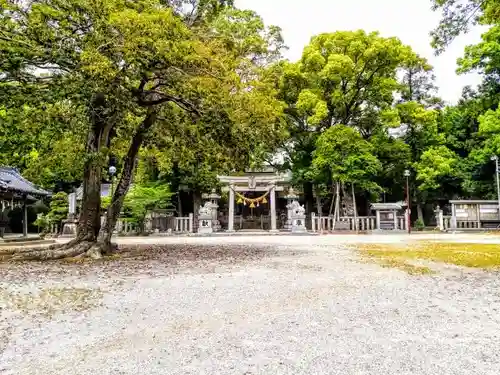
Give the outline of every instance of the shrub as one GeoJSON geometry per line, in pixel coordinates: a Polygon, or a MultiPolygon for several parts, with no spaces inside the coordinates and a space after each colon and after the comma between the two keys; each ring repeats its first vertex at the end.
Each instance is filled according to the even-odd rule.
{"type": "Polygon", "coordinates": [[[418,231],[423,231],[425,227],[425,225],[422,219],[418,219],[415,223],[415,227],[417,230],[418,231]]]}

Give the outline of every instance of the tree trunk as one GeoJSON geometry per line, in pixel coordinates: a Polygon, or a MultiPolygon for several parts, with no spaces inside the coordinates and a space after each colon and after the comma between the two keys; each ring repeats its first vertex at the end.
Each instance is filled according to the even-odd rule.
{"type": "Polygon", "coordinates": [[[332,216],[336,197],[336,185],[335,185],[333,186],[332,187],[332,196],[328,216],[332,216]]]}
{"type": "Polygon", "coordinates": [[[101,152],[102,147],[107,145],[110,132],[112,125],[106,123],[102,115],[104,108],[104,99],[98,97],[93,101],[96,108],[92,116],[92,129],[89,131],[86,148],[86,155],[87,159],[84,165],[82,203],[78,225],[77,238],[81,240],[96,241],[100,228],[101,194],[101,187],[103,160],[103,156],[101,152]]]}
{"type": "Polygon", "coordinates": [[[338,181],[336,184],[336,194],[335,209],[334,213],[335,221],[338,221],[340,217],[340,184],[338,181]]]}
{"type": "Polygon", "coordinates": [[[418,220],[422,220],[420,221],[425,225],[423,212],[422,205],[421,203],[417,203],[417,216],[418,220]]]}
{"type": "Polygon", "coordinates": [[[322,216],[323,214],[323,206],[324,200],[320,192],[320,189],[313,185],[313,193],[315,200],[315,202],[316,212],[318,216],[322,216]]]}
{"type": "MultiPolygon", "coordinates": [[[[156,121],[156,112],[151,109],[137,130],[133,137],[126,156],[124,158],[122,172],[106,214],[105,222],[99,234],[100,251],[103,253],[108,253],[112,251],[111,239],[124,202],[125,197],[130,187],[136,164],[136,159],[146,134],[156,121]]],[[[99,257],[99,254],[94,255],[99,257]]]]}
{"type": "Polygon", "coordinates": [[[358,230],[357,214],[357,210],[355,194],[354,184],[351,184],[352,192],[353,205],[354,215],[354,228],[357,233],[358,230]]]}
{"type": "Polygon", "coordinates": [[[309,215],[313,212],[314,208],[314,201],[313,184],[310,182],[304,182],[303,184],[304,200],[305,204],[306,214],[309,215]]]}
{"type": "Polygon", "coordinates": [[[177,193],[177,199],[178,203],[177,210],[179,216],[182,217],[183,215],[182,199],[181,194],[181,190],[179,189],[177,193]]]}
{"type": "Polygon", "coordinates": [[[193,203],[193,213],[196,218],[198,216],[198,212],[200,208],[202,205],[202,195],[199,191],[195,190],[192,191],[193,203]]]}
{"type": "Polygon", "coordinates": [[[317,212],[319,216],[322,216],[322,200],[320,196],[316,195],[316,202],[317,212]]]}
{"type": "Polygon", "coordinates": [[[104,95],[96,94],[92,100],[90,116],[91,126],[88,133],[86,147],[86,158],[83,173],[83,189],[82,200],[76,238],[63,245],[58,244],[42,249],[33,248],[15,249],[11,251],[0,253],[0,259],[5,257],[16,260],[44,260],[59,259],[69,257],[79,257],[91,252],[92,248],[96,245],[100,229],[101,193],[102,170],[105,158],[101,151],[109,145],[111,131],[115,123],[109,112],[104,95]]]}

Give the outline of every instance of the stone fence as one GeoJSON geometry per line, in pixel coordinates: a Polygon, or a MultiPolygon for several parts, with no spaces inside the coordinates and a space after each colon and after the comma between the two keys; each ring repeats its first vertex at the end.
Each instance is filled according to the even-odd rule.
{"type": "MultiPolygon", "coordinates": [[[[119,218],[116,223],[115,232],[118,235],[129,236],[145,234],[179,234],[194,233],[194,217],[192,213],[187,216],[183,217],[179,217],[164,215],[153,215],[151,214],[147,215],[143,225],[139,225],[125,218],[119,218]]],[[[59,226],[56,224],[51,224],[47,234],[55,236],[59,234],[59,226]]],[[[104,225],[105,216],[101,217],[101,225],[104,225]]],[[[74,232],[72,236],[77,235],[74,232]]]]}
{"type": "MultiPolygon", "coordinates": [[[[355,218],[353,217],[340,217],[338,221],[336,221],[334,216],[318,216],[314,212],[311,215],[311,232],[321,232],[323,231],[330,232],[338,230],[353,231],[370,231],[377,230],[377,218],[374,216],[359,216],[355,218]]],[[[406,230],[407,228],[406,220],[405,216],[397,216],[396,220],[397,226],[396,230],[406,230]]]]}
{"type": "Polygon", "coordinates": [[[312,232],[317,232],[326,231],[330,232],[336,230],[345,230],[352,231],[357,230],[361,231],[376,230],[376,217],[362,217],[362,216],[354,218],[355,217],[340,217],[337,223],[334,216],[317,216],[314,212],[311,215],[311,228],[312,232]]]}

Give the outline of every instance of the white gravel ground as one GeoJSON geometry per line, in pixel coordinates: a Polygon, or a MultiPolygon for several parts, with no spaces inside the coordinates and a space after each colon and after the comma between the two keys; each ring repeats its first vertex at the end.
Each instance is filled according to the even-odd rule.
{"type": "Polygon", "coordinates": [[[214,259],[201,262],[168,262],[153,260],[123,264],[120,269],[68,265],[62,274],[52,269],[42,272],[39,265],[30,266],[17,276],[16,269],[0,268],[0,375],[41,374],[45,375],[144,374],[172,375],[201,374],[343,374],[405,375],[500,374],[500,279],[498,274],[480,272],[411,276],[399,271],[359,262],[345,244],[355,242],[407,241],[406,236],[336,237],[276,237],[170,238],[145,240],[173,244],[231,246],[237,248],[268,245],[278,252],[247,259],[214,259]],[[32,294],[40,290],[52,291],[41,304],[32,294]],[[15,292],[22,296],[6,307],[15,292]],[[85,311],[75,311],[74,306],[85,306],[85,311]],[[79,288],[73,294],[64,288],[79,288]]]}

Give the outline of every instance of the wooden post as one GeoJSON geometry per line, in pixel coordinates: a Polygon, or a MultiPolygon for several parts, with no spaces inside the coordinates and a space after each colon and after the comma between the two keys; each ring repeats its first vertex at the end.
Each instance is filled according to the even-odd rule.
{"type": "Polygon", "coordinates": [[[334,220],[337,221],[339,220],[340,214],[340,182],[337,182],[336,191],[336,201],[334,215],[334,220]]]}
{"type": "Polygon", "coordinates": [[[276,205],[276,187],[277,186],[273,185],[270,192],[270,199],[271,219],[271,232],[278,232],[277,228],[276,205]]]}
{"type": "Polygon", "coordinates": [[[28,237],[28,223],[27,204],[27,197],[25,194],[23,197],[23,235],[24,237],[28,237]]]}
{"type": "Polygon", "coordinates": [[[477,226],[479,230],[481,227],[480,210],[480,204],[477,204],[476,206],[477,222],[477,226]]]}
{"type": "Polygon", "coordinates": [[[355,195],[354,184],[351,184],[352,190],[353,205],[354,213],[354,229],[357,233],[358,229],[357,214],[357,212],[356,200],[355,195]]]}
{"type": "Polygon", "coordinates": [[[234,216],[235,202],[234,185],[230,185],[229,188],[229,203],[228,224],[228,232],[234,232],[234,216]]]}

